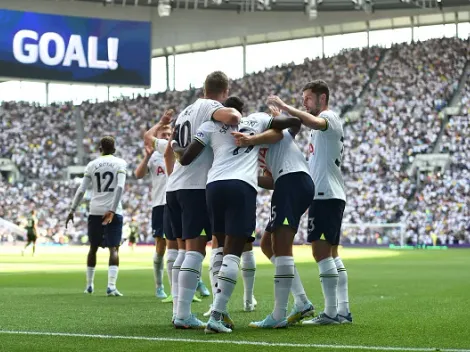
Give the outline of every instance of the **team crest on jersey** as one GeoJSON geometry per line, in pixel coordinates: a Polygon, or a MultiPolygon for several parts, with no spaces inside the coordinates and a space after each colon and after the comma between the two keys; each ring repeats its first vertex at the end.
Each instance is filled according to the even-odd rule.
{"type": "Polygon", "coordinates": [[[204,137],[204,133],[199,131],[200,132],[197,132],[196,136],[200,138],[203,138],[204,137]]]}
{"type": "Polygon", "coordinates": [[[165,174],[165,170],[160,166],[158,166],[157,169],[156,174],[157,172],[157,176],[161,175],[162,174],[164,175],[165,174]]]}

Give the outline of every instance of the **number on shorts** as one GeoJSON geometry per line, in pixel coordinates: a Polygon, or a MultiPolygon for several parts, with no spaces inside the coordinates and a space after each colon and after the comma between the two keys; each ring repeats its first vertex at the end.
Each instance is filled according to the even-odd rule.
{"type": "Polygon", "coordinates": [[[308,232],[312,232],[315,228],[314,219],[314,217],[310,218],[308,218],[308,232]]]}
{"type": "Polygon", "coordinates": [[[276,218],[277,215],[275,210],[276,206],[272,206],[271,209],[271,221],[274,222],[276,218]]]}

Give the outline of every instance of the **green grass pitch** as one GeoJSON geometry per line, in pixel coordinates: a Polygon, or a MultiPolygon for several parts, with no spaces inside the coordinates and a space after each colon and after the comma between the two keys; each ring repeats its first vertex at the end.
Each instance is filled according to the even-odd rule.
{"type": "MultiPolygon", "coordinates": [[[[107,253],[103,250],[99,252],[94,295],[84,295],[86,247],[55,248],[39,247],[37,257],[21,257],[19,248],[0,247],[0,351],[202,351],[206,352],[219,351],[344,351],[392,350],[403,351],[470,351],[470,251],[462,249],[435,251],[428,250],[396,251],[384,249],[342,249],[342,255],[349,277],[351,309],[355,320],[353,325],[315,327],[296,326],[280,330],[257,330],[246,326],[250,321],[263,319],[273,307],[273,266],[256,248],[257,266],[255,290],[258,306],[254,313],[243,312],[242,295],[243,283],[240,275],[229,309],[237,327],[231,335],[205,335],[203,331],[176,331],[170,324],[172,304],[164,304],[155,298],[152,268],[152,247],[142,247],[133,252],[127,247],[122,248],[118,287],[125,297],[105,297],[107,278],[107,253]]],[[[308,295],[319,312],[323,304],[317,266],[312,260],[309,246],[298,246],[294,251],[297,266],[308,295]]],[[[203,303],[193,303],[193,310],[203,321],[202,313],[208,309],[212,298],[205,298],[203,303]]],[[[203,275],[204,281],[209,284],[206,259],[203,275]]]]}

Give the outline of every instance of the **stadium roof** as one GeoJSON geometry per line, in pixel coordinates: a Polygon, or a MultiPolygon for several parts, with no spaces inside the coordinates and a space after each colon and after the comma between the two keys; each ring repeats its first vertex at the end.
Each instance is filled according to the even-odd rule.
{"type": "Polygon", "coordinates": [[[12,9],[78,16],[143,21],[152,21],[152,56],[156,57],[174,54],[180,54],[239,46],[305,38],[309,38],[374,30],[391,29],[442,24],[451,24],[470,21],[470,4],[468,0],[441,0],[444,9],[439,9],[437,0],[353,0],[362,7],[356,10],[352,0],[270,0],[272,10],[257,11],[256,4],[260,1],[267,2],[268,0],[221,0],[221,6],[214,4],[214,0],[2,0],[2,7],[12,9]],[[166,2],[175,7],[169,16],[162,16],[157,4],[166,2]],[[309,9],[316,5],[317,11],[315,19],[305,7],[305,1],[309,2],[309,9]],[[241,11],[234,11],[242,3],[255,7],[241,11]],[[364,10],[367,4],[374,4],[374,12],[364,10]],[[204,8],[205,1],[209,7],[204,8]]]}
{"type": "MultiPolygon", "coordinates": [[[[189,9],[195,9],[246,11],[259,10],[257,4],[266,1],[260,0],[222,0],[220,5],[216,4],[217,0],[172,0],[171,3],[172,8],[189,9]]],[[[403,9],[432,8],[437,8],[442,5],[442,1],[432,0],[367,0],[362,3],[374,5],[369,11],[403,9]]],[[[361,0],[316,0],[315,4],[320,17],[322,12],[341,11],[351,11],[364,10],[361,6],[361,0]]],[[[310,0],[270,0],[270,11],[305,11],[306,5],[310,5],[310,0]]],[[[158,6],[160,0],[75,0],[80,1],[126,6],[158,6]]],[[[468,0],[445,0],[445,7],[463,6],[468,5],[468,0]]]]}

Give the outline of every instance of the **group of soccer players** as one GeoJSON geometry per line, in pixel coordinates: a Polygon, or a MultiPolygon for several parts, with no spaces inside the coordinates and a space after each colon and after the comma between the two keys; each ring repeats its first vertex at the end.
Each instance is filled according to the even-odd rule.
{"type": "MultiPolygon", "coordinates": [[[[302,324],[322,325],[352,323],[349,307],[347,273],[337,251],[345,202],[344,185],[340,169],[343,150],[343,129],[339,116],[328,108],[330,88],[321,80],[311,82],[303,88],[304,112],[286,104],[277,96],[268,97],[269,111],[256,113],[243,117],[244,102],[237,97],[229,97],[229,80],[224,73],[217,71],[207,76],[204,85],[204,96],[185,108],[174,121],[171,109],[144,136],[145,156],[134,172],[139,179],[149,172],[152,178],[152,228],[157,239],[154,266],[158,297],[166,297],[162,284],[163,256],[167,247],[167,267],[173,305],[172,324],[180,329],[205,328],[206,333],[231,333],[234,325],[226,307],[236,286],[241,257],[248,263],[242,271],[245,285],[245,310],[251,310],[256,303],[253,294],[255,264],[251,244],[256,224],[256,200],[258,187],[273,189],[270,221],[261,241],[262,252],[275,264],[274,286],[275,300],[274,311],[263,320],[250,323],[254,328],[282,328],[303,320],[302,324]],[[307,297],[294,264],[292,248],[301,217],[308,210],[308,241],[312,243],[313,256],[318,264],[326,308],[315,318],[304,320],[314,315],[314,307],[307,297]],[[203,323],[190,312],[196,289],[201,288],[201,270],[208,241],[212,241],[212,254],[210,260],[210,272],[213,299],[208,323],[203,323]],[[302,125],[311,128],[308,163],[294,140],[302,125]],[[288,294],[293,294],[295,303],[291,313],[287,316],[288,294]],[[264,174],[257,175],[261,165],[264,174]]],[[[93,188],[88,229],[91,244],[88,256],[86,292],[93,293],[93,279],[98,245],[111,248],[107,295],[121,295],[115,286],[119,261],[117,256],[122,229],[122,209],[120,201],[125,180],[125,161],[114,156],[114,139],[105,136],[100,143],[101,156],[87,166],[84,178],[73,201],[67,221],[73,220],[73,213],[90,182],[93,188]]]]}

